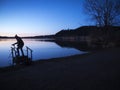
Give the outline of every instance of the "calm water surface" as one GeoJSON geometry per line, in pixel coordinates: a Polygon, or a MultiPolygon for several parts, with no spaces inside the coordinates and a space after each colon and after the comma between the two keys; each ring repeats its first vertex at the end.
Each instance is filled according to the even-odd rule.
{"type": "MultiPolygon", "coordinates": [[[[23,39],[25,43],[24,50],[25,50],[25,46],[26,46],[30,47],[33,51],[33,61],[40,59],[45,59],[54,58],[68,56],[77,54],[81,54],[86,53],[73,48],[61,47],[55,43],[53,42],[47,42],[40,39],[23,39]]],[[[0,67],[3,67],[12,65],[11,50],[11,44],[15,43],[17,41],[14,39],[0,39],[0,67]]],[[[23,52],[26,53],[25,51],[23,52]]]]}

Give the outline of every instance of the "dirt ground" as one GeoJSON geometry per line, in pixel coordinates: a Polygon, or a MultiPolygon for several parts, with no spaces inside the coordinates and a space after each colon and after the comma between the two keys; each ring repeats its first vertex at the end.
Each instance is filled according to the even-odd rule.
{"type": "Polygon", "coordinates": [[[35,62],[31,65],[23,67],[24,68],[14,69],[7,69],[9,70],[2,72],[1,70],[0,75],[0,90],[120,90],[120,48],[113,48],[111,49],[103,50],[99,51],[89,54],[81,55],[77,55],[68,57],[51,59],[44,61],[39,61],[35,62]]]}

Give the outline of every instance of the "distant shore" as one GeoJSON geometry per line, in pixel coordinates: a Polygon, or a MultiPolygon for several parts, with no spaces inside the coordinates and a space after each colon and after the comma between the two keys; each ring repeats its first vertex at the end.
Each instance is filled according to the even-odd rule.
{"type": "Polygon", "coordinates": [[[25,66],[21,67],[23,68],[17,67],[1,72],[0,77],[0,88],[3,90],[8,90],[6,89],[15,90],[36,90],[34,89],[41,90],[86,90],[120,90],[119,81],[120,83],[120,77],[119,79],[120,73],[120,48],[109,48],[111,49],[107,49],[95,52],[82,55],[76,55],[67,57],[50,59],[45,61],[37,61],[32,64],[33,65],[25,66]]]}

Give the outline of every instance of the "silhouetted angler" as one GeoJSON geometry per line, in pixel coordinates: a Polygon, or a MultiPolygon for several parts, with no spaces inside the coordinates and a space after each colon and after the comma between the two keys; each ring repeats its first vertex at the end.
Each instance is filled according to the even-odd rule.
{"type": "Polygon", "coordinates": [[[17,41],[16,43],[12,44],[13,45],[17,44],[17,52],[19,57],[20,55],[19,48],[21,51],[23,57],[24,55],[24,53],[22,47],[23,49],[24,43],[21,37],[20,37],[16,35],[15,36],[15,37],[17,41]]]}

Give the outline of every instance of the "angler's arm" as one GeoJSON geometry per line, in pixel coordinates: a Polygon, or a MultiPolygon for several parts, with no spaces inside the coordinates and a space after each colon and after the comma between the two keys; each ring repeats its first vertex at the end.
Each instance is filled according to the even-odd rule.
{"type": "Polygon", "coordinates": [[[11,45],[15,46],[13,45],[17,44],[17,42],[11,45]]]}

